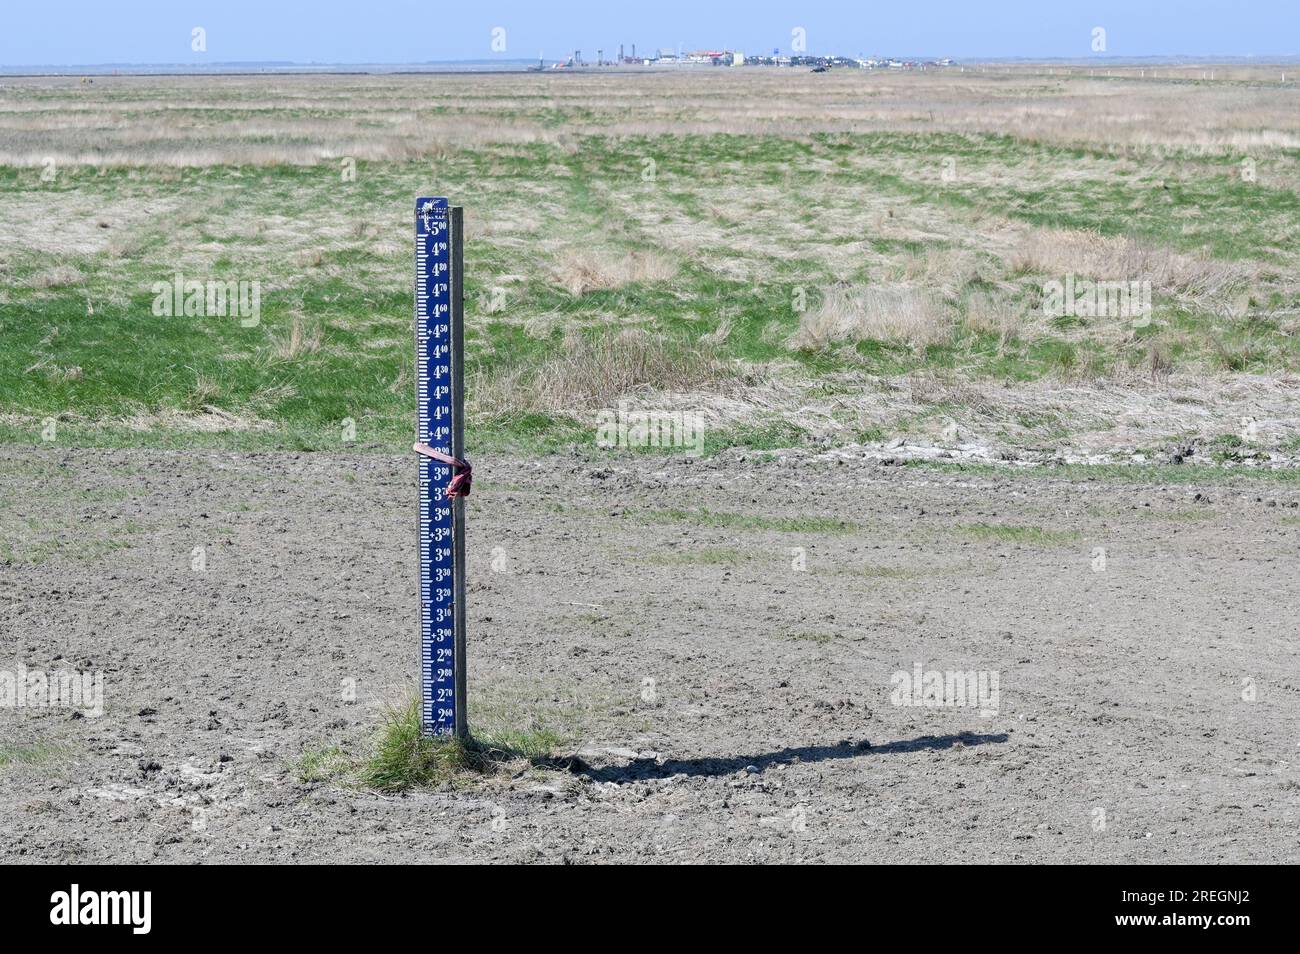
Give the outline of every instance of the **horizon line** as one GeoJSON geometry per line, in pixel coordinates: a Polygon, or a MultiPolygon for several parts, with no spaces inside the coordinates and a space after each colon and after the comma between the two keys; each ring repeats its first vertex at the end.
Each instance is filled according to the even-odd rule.
{"type": "MultiPolygon", "coordinates": [[[[90,63],[0,63],[0,71],[36,71],[94,69],[155,69],[166,68],[196,72],[212,72],[228,67],[275,67],[280,68],[415,67],[536,63],[540,61],[562,62],[569,54],[561,58],[541,56],[397,61],[363,60],[348,61],[298,60],[225,60],[202,63],[174,61],[110,61],[90,63]]],[[[1154,54],[1059,56],[1016,55],[959,57],[951,54],[919,54],[767,53],[754,53],[754,57],[793,56],[810,59],[845,59],[960,60],[968,64],[987,63],[1052,63],[1071,64],[1170,61],[1209,62],[1248,61],[1261,64],[1300,62],[1300,54],[1154,54]]],[[[614,66],[631,65],[611,60],[602,65],[614,66]]]]}

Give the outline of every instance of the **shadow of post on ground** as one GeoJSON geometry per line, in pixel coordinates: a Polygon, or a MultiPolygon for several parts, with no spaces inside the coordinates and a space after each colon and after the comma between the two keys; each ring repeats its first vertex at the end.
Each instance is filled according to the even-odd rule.
{"type": "Polygon", "coordinates": [[[709,757],[690,759],[635,759],[625,765],[593,766],[577,755],[534,760],[539,767],[562,769],[588,777],[594,781],[624,784],[682,774],[694,777],[715,777],[736,774],[752,767],[755,773],[762,773],[774,765],[819,762],[863,757],[1006,743],[1008,734],[980,734],[965,732],[960,734],[939,736],[929,735],[877,745],[865,741],[794,747],[749,756],[709,757]]]}

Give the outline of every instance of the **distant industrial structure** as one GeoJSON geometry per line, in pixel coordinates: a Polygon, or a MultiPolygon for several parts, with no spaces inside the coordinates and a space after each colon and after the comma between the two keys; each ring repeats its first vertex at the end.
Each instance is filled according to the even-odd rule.
{"type": "Polygon", "coordinates": [[[924,61],[886,57],[849,57],[834,55],[781,54],[778,48],[769,55],[748,55],[738,50],[698,50],[685,52],[662,47],[652,54],[638,56],[636,44],[631,44],[631,54],[625,52],[625,45],[620,43],[618,58],[606,60],[600,49],[594,64],[584,61],[580,50],[575,50],[566,60],[551,64],[551,70],[567,70],[622,66],[768,66],[812,69],[818,73],[834,69],[895,70],[920,70],[949,67],[957,64],[950,58],[924,61]]]}

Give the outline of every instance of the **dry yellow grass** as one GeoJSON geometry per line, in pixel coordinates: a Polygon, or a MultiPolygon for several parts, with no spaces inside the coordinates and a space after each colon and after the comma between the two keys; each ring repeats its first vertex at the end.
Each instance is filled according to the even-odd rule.
{"type": "Polygon", "coordinates": [[[874,340],[906,344],[918,349],[947,340],[952,333],[952,319],[946,307],[929,291],[909,284],[878,287],[834,287],[827,290],[820,305],[802,316],[798,330],[789,342],[792,348],[818,350],[838,342],[874,340]]]}
{"type": "Polygon", "coordinates": [[[272,337],[269,349],[269,358],[274,361],[291,361],[301,356],[319,351],[322,345],[323,337],[321,329],[314,325],[308,327],[300,315],[295,315],[288,330],[272,337]]]}
{"type": "Polygon", "coordinates": [[[593,290],[610,289],[637,282],[657,282],[670,280],[676,271],[676,266],[666,258],[651,251],[640,251],[618,255],[602,251],[570,250],[559,257],[553,271],[554,281],[576,297],[593,290]]]}
{"type": "Polygon", "coordinates": [[[931,247],[920,253],[907,255],[896,270],[904,284],[924,286],[931,294],[954,296],[978,275],[978,269],[974,253],[968,249],[937,248],[931,247]]]}
{"type": "Polygon", "coordinates": [[[1107,237],[1088,231],[1042,229],[1026,234],[1019,248],[1009,256],[1008,264],[1011,270],[1059,278],[1070,273],[1097,279],[1115,281],[1149,281],[1157,295],[1178,295],[1202,304],[1221,302],[1247,288],[1259,271],[1254,265],[1179,253],[1168,248],[1124,237],[1107,237]]]}
{"type": "Polygon", "coordinates": [[[38,289],[52,289],[63,288],[80,284],[84,281],[84,276],[77,268],[67,265],[60,265],[35,273],[28,281],[30,287],[38,289]]]}
{"type": "Polygon", "coordinates": [[[997,336],[1000,348],[1004,348],[1013,339],[1025,336],[1030,327],[1029,320],[1024,308],[1005,298],[979,293],[968,298],[964,322],[972,332],[991,334],[997,336]]]}
{"type": "Polygon", "coordinates": [[[514,367],[477,374],[471,384],[475,412],[486,417],[538,412],[565,413],[613,406],[620,398],[651,392],[679,392],[701,389],[724,395],[738,379],[738,373],[704,346],[695,346],[638,329],[626,329],[616,334],[593,338],[571,329],[566,333],[561,354],[535,368],[514,367]]]}

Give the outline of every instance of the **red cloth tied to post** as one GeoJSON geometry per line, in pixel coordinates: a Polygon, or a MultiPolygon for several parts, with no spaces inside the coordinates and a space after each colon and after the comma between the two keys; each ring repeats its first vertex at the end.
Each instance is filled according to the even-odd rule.
{"type": "Polygon", "coordinates": [[[441,452],[423,443],[417,443],[413,445],[414,451],[442,463],[449,465],[453,470],[453,476],[446,490],[447,499],[470,496],[472,477],[472,467],[469,462],[441,452]]]}

